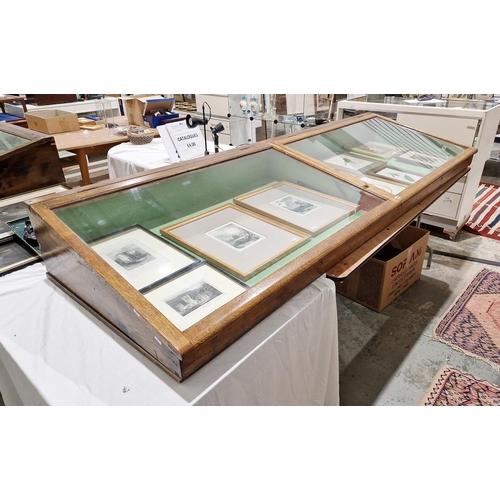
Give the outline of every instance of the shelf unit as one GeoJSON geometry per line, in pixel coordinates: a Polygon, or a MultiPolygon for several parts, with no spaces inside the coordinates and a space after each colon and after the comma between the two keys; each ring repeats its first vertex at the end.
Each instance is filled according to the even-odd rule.
{"type": "Polygon", "coordinates": [[[256,142],[297,132],[307,127],[315,126],[319,123],[324,123],[333,117],[333,108],[336,98],[335,94],[258,94],[242,93],[228,95],[231,130],[231,139],[234,146],[256,142]]]}
{"type": "Polygon", "coordinates": [[[335,94],[263,94],[242,93],[238,94],[196,94],[196,115],[201,117],[203,103],[207,104],[205,112],[210,113],[212,117],[207,126],[207,134],[211,127],[219,123],[224,126],[224,130],[219,136],[221,144],[230,144],[236,146],[249,144],[299,131],[306,127],[313,126],[333,118],[333,108],[336,98],[335,94]],[[323,117],[318,122],[317,117],[323,117]]]}

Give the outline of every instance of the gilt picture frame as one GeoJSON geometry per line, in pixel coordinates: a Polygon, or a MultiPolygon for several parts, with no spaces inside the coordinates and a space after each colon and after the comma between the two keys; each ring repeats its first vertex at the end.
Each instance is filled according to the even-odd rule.
{"type": "Polygon", "coordinates": [[[306,232],[312,235],[317,234],[356,212],[358,205],[299,185],[283,181],[234,198],[234,203],[264,216],[285,224],[298,230],[306,232]]]}
{"type": "Polygon", "coordinates": [[[310,236],[306,233],[285,225],[233,204],[228,203],[181,222],[166,226],[159,230],[162,235],[242,280],[247,280],[294,250],[309,240],[310,236]]]}

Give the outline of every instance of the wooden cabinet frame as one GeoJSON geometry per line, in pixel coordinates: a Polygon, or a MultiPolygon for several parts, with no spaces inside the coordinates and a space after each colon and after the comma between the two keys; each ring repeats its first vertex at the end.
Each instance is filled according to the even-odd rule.
{"type": "Polygon", "coordinates": [[[67,194],[58,194],[29,205],[30,213],[41,247],[49,278],[82,304],[178,381],[185,379],[316,279],[338,265],[372,241],[377,240],[390,228],[399,227],[404,219],[410,215],[414,217],[458,179],[467,173],[475,148],[468,148],[395,197],[288,147],[294,140],[324,133],[374,118],[374,113],[306,129],[277,140],[269,140],[198,159],[183,162],[172,168],[160,168],[156,170],[77,189],[67,194]],[[251,155],[269,151],[274,155],[284,155],[330,177],[344,181],[353,187],[366,193],[368,198],[378,197],[381,202],[352,222],[282,266],[200,321],[182,332],[176,328],[143,296],[91,249],[88,244],[63,222],[56,212],[83,203],[92,203],[106,197],[163,181],[176,183],[185,173],[196,177],[214,166],[230,168],[232,160],[252,160],[251,155]]]}
{"type": "Polygon", "coordinates": [[[11,196],[46,187],[65,183],[65,177],[54,140],[52,136],[7,123],[0,122],[0,134],[4,134],[21,139],[24,143],[4,151],[0,146],[0,198],[11,196]]]}
{"type": "Polygon", "coordinates": [[[361,113],[366,112],[391,114],[395,116],[396,121],[410,127],[466,145],[475,147],[477,151],[472,161],[470,171],[459,192],[454,187],[449,191],[460,195],[454,196],[448,193],[436,201],[422,216],[422,222],[442,228],[444,233],[449,235],[450,239],[454,239],[456,235],[469,219],[485,163],[489,158],[500,118],[500,101],[484,101],[473,99],[458,99],[449,97],[449,99],[443,99],[435,105],[426,105],[426,100],[419,103],[417,99],[395,98],[386,102],[371,101],[357,102],[353,100],[342,100],[337,105],[337,117],[340,121],[350,112],[361,113]],[[454,209],[450,212],[450,202],[454,209]]]}

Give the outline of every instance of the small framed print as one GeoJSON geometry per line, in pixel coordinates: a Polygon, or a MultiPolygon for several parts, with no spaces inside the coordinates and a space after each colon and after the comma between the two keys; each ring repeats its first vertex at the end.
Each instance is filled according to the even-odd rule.
{"type": "Polygon", "coordinates": [[[385,166],[373,170],[369,172],[370,176],[375,176],[395,181],[407,185],[411,185],[420,180],[423,176],[390,166],[385,166]]]}
{"type": "Polygon", "coordinates": [[[164,227],[160,230],[161,234],[237,277],[245,281],[294,250],[309,240],[310,236],[306,233],[284,225],[238,206],[231,204],[227,204],[220,207],[179,223],[164,227]]]}
{"type": "Polygon", "coordinates": [[[133,226],[124,230],[101,239],[89,243],[90,247],[96,252],[114,269],[139,291],[159,281],[163,280],[185,268],[198,262],[194,257],[168,243],[162,238],[153,234],[139,226],[133,226]]]}
{"type": "Polygon", "coordinates": [[[437,168],[447,162],[450,158],[439,158],[435,156],[424,153],[413,151],[406,151],[395,158],[405,162],[410,162],[420,166],[425,169],[430,170],[437,168]]]}
{"type": "Polygon", "coordinates": [[[361,172],[365,172],[374,168],[385,165],[385,162],[378,159],[358,156],[346,153],[342,153],[338,154],[334,154],[329,158],[322,160],[328,164],[343,170],[351,171],[353,170],[361,172]]]}
{"type": "Polygon", "coordinates": [[[380,159],[385,160],[389,159],[402,152],[400,148],[390,145],[374,141],[366,141],[368,142],[359,145],[349,149],[354,153],[380,159]]]}
{"type": "Polygon", "coordinates": [[[397,195],[407,187],[406,185],[403,185],[396,182],[390,182],[386,180],[378,179],[374,177],[364,176],[359,178],[362,181],[377,187],[393,195],[397,195]]]}
{"type": "Polygon", "coordinates": [[[234,198],[234,203],[265,216],[284,223],[299,230],[304,231],[312,235],[316,234],[354,213],[358,209],[357,205],[325,194],[320,192],[284,181],[234,198]]]}
{"type": "Polygon", "coordinates": [[[230,277],[205,263],[180,275],[172,280],[144,294],[145,298],[149,301],[175,326],[182,332],[245,291],[248,287],[236,281],[230,277]]]}

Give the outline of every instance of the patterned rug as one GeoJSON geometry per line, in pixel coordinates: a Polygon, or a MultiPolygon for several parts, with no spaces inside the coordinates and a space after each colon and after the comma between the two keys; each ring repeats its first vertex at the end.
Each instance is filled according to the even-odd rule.
{"type": "Polygon", "coordinates": [[[470,217],[464,228],[468,232],[490,238],[500,240],[500,186],[491,184],[481,183],[478,188],[470,217]]]}
{"type": "Polygon", "coordinates": [[[492,366],[500,370],[500,273],[483,268],[460,295],[438,323],[434,330],[432,338],[447,344],[457,350],[488,363],[492,366]]]}
{"type": "Polygon", "coordinates": [[[500,387],[484,380],[477,378],[445,364],[438,372],[429,388],[419,402],[419,406],[500,406],[500,387]]]}

